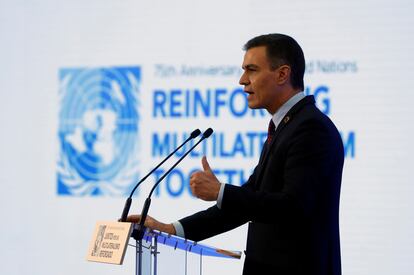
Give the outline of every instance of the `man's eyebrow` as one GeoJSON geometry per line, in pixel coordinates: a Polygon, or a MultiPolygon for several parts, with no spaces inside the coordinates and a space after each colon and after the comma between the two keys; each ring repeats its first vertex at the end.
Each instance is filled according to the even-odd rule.
{"type": "Polygon", "coordinates": [[[257,65],[253,64],[248,64],[244,66],[242,66],[242,69],[246,70],[247,69],[258,69],[259,67],[257,65]]]}

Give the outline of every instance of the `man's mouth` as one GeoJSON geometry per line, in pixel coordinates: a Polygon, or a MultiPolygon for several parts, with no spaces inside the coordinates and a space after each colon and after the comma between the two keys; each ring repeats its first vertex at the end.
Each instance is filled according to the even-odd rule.
{"type": "Polygon", "coordinates": [[[251,91],[246,90],[243,92],[245,92],[250,95],[254,93],[251,91]]]}

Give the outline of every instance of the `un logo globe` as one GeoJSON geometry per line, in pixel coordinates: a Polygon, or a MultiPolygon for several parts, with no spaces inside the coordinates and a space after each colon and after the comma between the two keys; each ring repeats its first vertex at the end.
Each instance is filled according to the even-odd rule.
{"type": "Polygon", "coordinates": [[[138,136],[139,125],[138,104],[138,98],[140,82],[140,67],[114,67],[116,68],[74,69],[67,68],[60,70],[60,85],[59,140],[60,149],[58,164],[58,195],[123,195],[127,193],[138,177],[138,151],[139,147],[138,136]]]}

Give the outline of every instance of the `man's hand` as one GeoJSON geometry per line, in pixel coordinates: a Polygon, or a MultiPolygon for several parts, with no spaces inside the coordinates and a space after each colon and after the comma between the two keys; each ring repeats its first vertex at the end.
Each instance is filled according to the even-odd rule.
{"type": "Polygon", "coordinates": [[[220,188],[220,183],[217,178],[212,171],[209,165],[206,157],[204,156],[202,160],[203,171],[198,171],[192,174],[190,178],[190,185],[193,195],[203,200],[208,201],[212,201],[217,200],[220,188]]]}
{"type": "MultiPolygon", "coordinates": [[[[149,216],[146,217],[145,224],[144,224],[147,228],[164,232],[170,234],[175,235],[176,233],[174,226],[171,224],[167,224],[160,222],[153,218],[149,216]]],[[[129,222],[135,223],[139,223],[141,219],[141,215],[132,215],[128,216],[126,221],[129,222]]]]}

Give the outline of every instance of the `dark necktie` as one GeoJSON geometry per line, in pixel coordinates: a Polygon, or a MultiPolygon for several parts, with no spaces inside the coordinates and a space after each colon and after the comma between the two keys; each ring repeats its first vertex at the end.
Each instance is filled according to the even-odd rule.
{"type": "Polygon", "coordinates": [[[272,119],[271,119],[269,123],[268,130],[267,140],[267,144],[270,144],[274,135],[275,131],[275,125],[272,119]]]}

